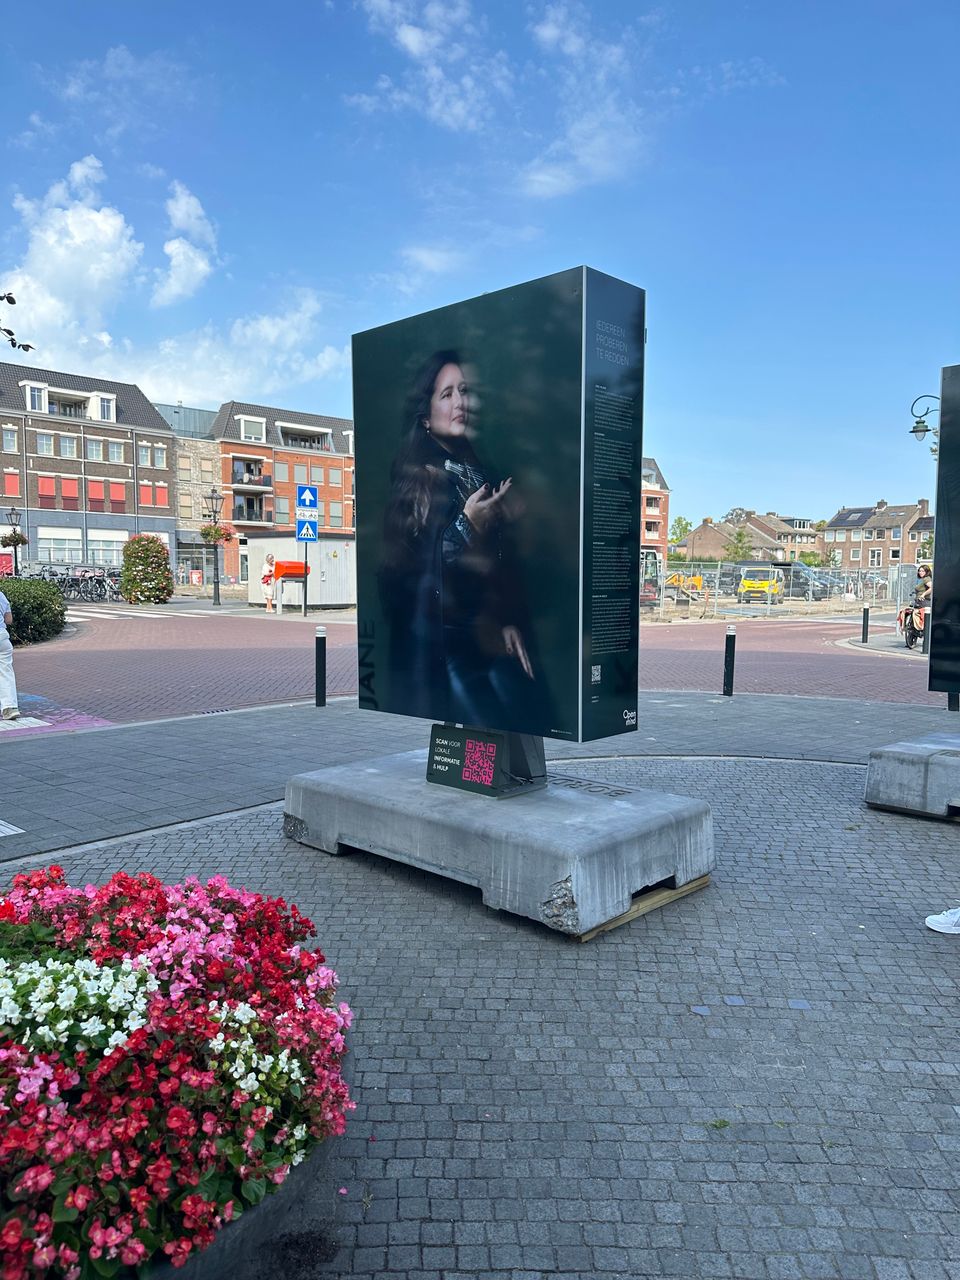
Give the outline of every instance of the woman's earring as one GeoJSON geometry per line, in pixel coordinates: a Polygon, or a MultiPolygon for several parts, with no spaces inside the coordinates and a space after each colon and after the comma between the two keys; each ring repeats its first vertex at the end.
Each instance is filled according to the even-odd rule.
{"type": "Polygon", "coordinates": [[[431,430],[430,425],[428,419],[423,419],[423,425],[425,430],[428,435],[431,434],[431,430]]]}

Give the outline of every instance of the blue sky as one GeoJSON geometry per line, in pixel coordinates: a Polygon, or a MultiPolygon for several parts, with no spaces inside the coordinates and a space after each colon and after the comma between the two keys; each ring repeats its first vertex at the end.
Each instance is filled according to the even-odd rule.
{"type": "Polygon", "coordinates": [[[51,3],[44,6],[43,39],[26,5],[4,22],[4,119],[0,283],[17,294],[16,331],[38,346],[33,363],[138,382],[155,399],[213,406],[230,397],[347,416],[351,411],[349,344],[352,332],[584,262],[649,290],[645,452],[656,456],[673,491],[672,511],[697,521],[737,505],[821,518],[841,506],[934,496],[934,460],[907,433],[912,398],[938,389],[940,365],[960,362],[957,129],[960,10],[954,0],[804,0],[696,0],[664,4],[484,3],[480,0],[319,0],[295,4],[51,3]]]}

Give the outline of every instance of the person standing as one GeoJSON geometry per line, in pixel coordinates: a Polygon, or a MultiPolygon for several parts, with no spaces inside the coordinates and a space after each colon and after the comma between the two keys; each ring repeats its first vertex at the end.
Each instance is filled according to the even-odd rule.
{"type": "Polygon", "coordinates": [[[273,612],[273,608],[275,577],[275,556],[269,552],[265,557],[262,571],[261,584],[267,613],[273,612]]]}
{"type": "Polygon", "coordinates": [[[19,718],[18,697],[13,664],[13,648],[8,629],[13,621],[11,606],[7,597],[0,590],[0,714],[4,720],[14,720],[19,718]]]}

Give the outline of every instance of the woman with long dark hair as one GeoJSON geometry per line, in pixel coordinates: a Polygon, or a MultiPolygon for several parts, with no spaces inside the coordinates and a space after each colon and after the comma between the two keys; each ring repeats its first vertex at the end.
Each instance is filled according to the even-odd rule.
{"type": "Polygon", "coordinates": [[[515,568],[509,527],[519,513],[510,476],[496,482],[487,475],[473,447],[476,404],[458,351],[444,350],[434,353],[419,370],[406,405],[401,444],[391,471],[392,491],[384,522],[384,552],[380,574],[381,594],[391,629],[391,671],[406,713],[482,727],[533,733],[544,733],[545,700],[530,642],[522,591],[515,568]]]}

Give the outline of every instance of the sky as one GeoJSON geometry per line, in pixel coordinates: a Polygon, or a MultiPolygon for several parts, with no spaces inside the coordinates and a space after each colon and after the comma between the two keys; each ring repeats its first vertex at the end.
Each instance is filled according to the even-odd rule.
{"type": "Polygon", "coordinates": [[[934,497],[935,461],[909,434],[911,401],[938,390],[941,365],[960,363],[957,0],[678,0],[674,3],[445,0],[306,0],[265,4],[47,0],[41,34],[29,5],[4,16],[4,109],[0,140],[0,288],[18,299],[2,320],[38,350],[0,358],[139,384],[152,399],[208,407],[232,399],[350,417],[351,333],[585,263],[648,290],[644,454],[655,456],[671,489],[671,516],[718,517],[734,506],[822,519],[844,506],[934,497]]]}

